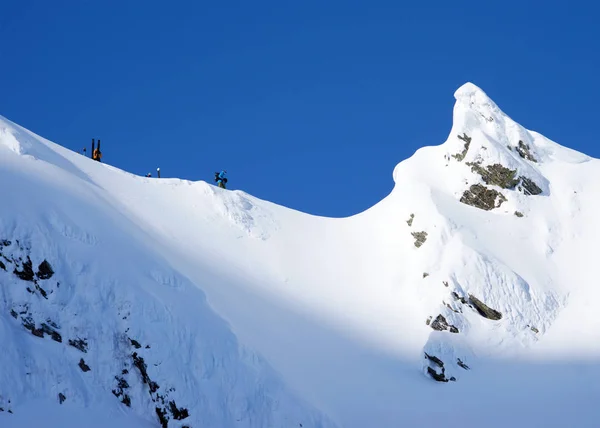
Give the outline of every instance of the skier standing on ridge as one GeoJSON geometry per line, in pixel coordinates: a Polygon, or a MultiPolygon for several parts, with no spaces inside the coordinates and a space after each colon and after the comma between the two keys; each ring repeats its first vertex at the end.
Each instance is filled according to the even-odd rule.
{"type": "Polygon", "coordinates": [[[217,182],[218,187],[225,189],[226,189],[227,178],[225,176],[227,172],[226,170],[222,170],[220,173],[216,173],[215,171],[215,182],[217,182]]]}

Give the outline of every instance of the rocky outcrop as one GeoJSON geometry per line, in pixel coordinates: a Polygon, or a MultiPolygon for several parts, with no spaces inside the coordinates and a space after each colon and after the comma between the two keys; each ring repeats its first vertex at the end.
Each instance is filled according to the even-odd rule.
{"type": "Polygon", "coordinates": [[[525,195],[538,195],[542,193],[542,189],[534,182],[530,179],[527,178],[523,176],[520,177],[521,182],[521,186],[525,195]]]}
{"type": "Polygon", "coordinates": [[[469,149],[470,145],[472,139],[465,133],[462,134],[464,135],[457,135],[457,137],[465,142],[463,150],[459,153],[452,155],[452,156],[460,162],[460,161],[464,160],[469,149]]]}
{"type": "Polygon", "coordinates": [[[495,164],[484,167],[479,163],[467,163],[471,168],[472,171],[480,175],[483,181],[488,185],[494,185],[506,189],[513,189],[519,183],[519,179],[516,178],[517,171],[507,168],[500,164],[495,164]]]}
{"type": "Polygon", "coordinates": [[[81,358],[78,365],[83,372],[87,372],[91,370],[90,368],[85,362],[83,358],[81,358]]]}
{"type": "Polygon", "coordinates": [[[415,216],[414,214],[411,214],[409,219],[407,221],[408,226],[411,227],[415,216]]]}
{"type": "Polygon", "coordinates": [[[462,368],[466,370],[470,370],[470,367],[466,364],[459,358],[457,358],[457,365],[458,365],[462,368]]]}
{"type": "Polygon", "coordinates": [[[502,318],[502,314],[486,305],[478,299],[472,295],[469,295],[469,301],[477,311],[480,315],[491,320],[499,320],[502,318]]]}
{"type": "Polygon", "coordinates": [[[87,341],[84,339],[76,338],[78,339],[69,339],[68,344],[73,347],[74,347],[84,353],[87,353],[87,349],[88,345],[87,341]]]}
{"type": "Polygon", "coordinates": [[[438,331],[449,331],[452,333],[459,333],[459,329],[454,326],[449,324],[445,318],[445,317],[440,314],[431,323],[431,328],[438,331]]]}
{"type": "Polygon", "coordinates": [[[530,161],[535,162],[537,162],[537,160],[533,155],[530,150],[530,146],[526,144],[522,141],[520,139],[516,148],[517,153],[523,158],[530,161]]]}
{"type": "Polygon", "coordinates": [[[54,274],[54,272],[50,264],[47,260],[45,260],[38,266],[38,270],[36,274],[37,278],[44,280],[50,279],[54,274]]]}
{"type": "Polygon", "coordinates": [[[474,184],[467,190],[463,194],[459,202],[488,211],[500,207],[502,203],[507,200],[503,194],[493,189],[490,189],[480,184],[474,184]]]}
{"type": "Polygon", "coordinates": [[[436,381],[441,382],[456,381],[455,377],[446,378],[444,364],[442,360],[437,357],[424,353],[426,359],[433,363],[433,365],[437,366],[442,372],[438,372],[431,364],[427,367],[427,371],[430,376],[436,381]]]}
{"type": "Polygon", "coordinates": [[[524,216],[523,213],[519,212],[520,211],[515,211],[514,215],[520,218],[522,218],[524,216]]]}
{"type": "Polygon", "coordinates": [[[21,270],[16,267],[14,268],[13,273],[21,280],[25,281],[34,282],[34,274],[32,266],[32,262],[28,255],[27,260],[21,263],[21,270]]]}
{"type": "Polygon", "coordinates": [[[414,245],[418,248],[420,247],[426,242],[427,238],[427,232],[423,231],[419,232],[413,232],[412,235],[415,239],[414,245]]]}

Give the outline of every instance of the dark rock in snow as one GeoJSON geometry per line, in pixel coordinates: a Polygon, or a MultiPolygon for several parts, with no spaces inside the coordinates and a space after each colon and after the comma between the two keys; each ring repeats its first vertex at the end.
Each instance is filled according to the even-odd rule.
{"type": "Polygon", "coordinates": [[[44,333],[49,334],[52,338],[54,340],[60,343],[62,343],[62,338],[61,336],[56,330],[44,323],[41,324],[41,329],[44,333]]]}
{"type": "Polygon", "coordinates": [[[459,358],[457,358],[457,364],[461,367],[466,370],[468,370],[470,369],[468,365],[467,365],[459,358]]]}
{"type": "Polygon", "coordinates": [[[468,304],[467,300],[463,297],[460,297],[457,293],[453,291],[451,294],[454,299],[458,301],[459,301],[464,304],[468,304]]]}
{"type": "Polygon", "coordinates": [[[514,215],[520,218],[524,216],[523,213],[519,212],[520,211],[515,211],[514,215]]]}
{"type": "Polygon", "coordinates": [[[535,183],[530,179],[526,177],[522,176],[520,177],[525,196],[526,195],[538,195],[542,193],[542,189],[535,183]]]}
{"type": "Polygon", "coordinates": [[[137,340],[133,339],[129,339],[131,343],[131,345],[135,347],[136,349],[140,349],[141,347],[141,345],[137,340]]]}
{"type": "Polygon", "coordinates": [[[440,314],[436,318],[431,324],[431,328],[438,331],[443,331],[448,330],[452,333],[458,333],[459,331],[455,326],[448,324],[446,319],[445,318],[445,317],[440,314]]]}
{"type": "Polygon", "coordinates": [[[444,366],[444,364],[442,360],[437,357],[429,355],[430,354],[424,353],[426,358],[427,359],[433,362],[441,368],[445,367],[444,366]]]}
{"type": "Polygon", "coordinates": [[[69,342],[69,345],[74,347],[84,353],[87,353],[87,348],[88,344],[86,340],[84,339],[79,339],[80,338],[73,340],[74,339],[69,339],[68,344],[69,342]]]}
{"type": "Polygon", "coordinates": [[[463,194],[459,202],[488,211],[501,206],[501,204],[507,200],[503,194],[493,189],[490,189],[480,184],[474,184],[467,190],[463,194]]]}
{"type": "Polygon", "coordinates": [[[79,364],[78,364],[81,369],[83,372],[87,372],[91,370],[90,368],[85,362],[83,358],[81,358],[79,364]]]}
{"type": "Polygon", "coordinates": [[[13,272],[13,273],[22,280],[32,282],[34,279],[34,273],[32,267],[32,262],[28,255],[26,262],[25,260],[22,265],[22,270],[19,271],[16,267],[13,272]]]}
{"type": "Polygon", "coordinates": [[[493,164],[483,168],[480,163],[467,163],[467,165],[471,166],[471,170],[481,176],[484,182],[488,185],[495,185],[505,189],[512,189],[519,183],[519,179],[516,178],[517,171],[507,168],[500,164],[493,164]]]}
{"type": "Polygon", "coordinates": [[[168,417],[166,416],[166,412],[165,410],[158,407],[156,407],[155,410],[162,428],[168,428],[168,417]]]}
{"type": "Polygon", "coordinates": [[[526,145],[523,141],[519,140],[518,145],[516,148],[517,153],[523,158],[533,162],[537,162],[536,158],[531,153],[529,145],[526,145]]]}
{"type": "Polygon", "coordinates": [[[59,393],[58,396],[60,404],[61,404],[66,400],[66,396],[62,393],[59,393]]]}
{"type": "Polygon", "coordinates": [[[463,151],[460,153],[452,155],[452,157],[453,157],[459,161],[465,160],[464,159],[469,149],[470,144],[472,139],[465,133],[463,133],[463,136],[457,135],[457,137],[465,142],[463,151]]]}
{"type": "Polygon", "coordinates": [[[423,231],[419,232],[413,232],[412,235],[415,239],[415,244],[414,242],[415,247],[419,248],[420,247],[426,242],[427,238],[427,232],[423,231]]]}
{"type": "Polygon", "coordinates": [[[503,317],[501,313],[489,307],[472,295],[469,295],[469,299],[471,303],[479,313],[483,317],[493,320],[499,320],[503,317]]]}
{"type": "Polygon", "coordinates": [[[0,269],[4,270],[5,271],[6,271],[6,267],[4,263],[0,260],[0,269]]]}
{"type": "Polygon", "coordinates": [[[54,272],[51,266],[47,260],[45,260],[39,265],[37,274],[36,275],[39,279],[44,280],[51,278],[54,274],[54,272]]]}
{"type": "Polygon", "coordinates": [[[18,315],[17,312],[12,309],[10,311],[12,317],[16,319],[18,319],[18,315]]]}
{"type": "Polygon", "coordinates": [[[412,224],[414,219],[414,214],[411,214],[409,220],[407,220],[407,223],[409,227],[413,225],[412,224]]]}
{"type": "Polygon", "coordinates": [[[177,408],[176,404],[174,401],[170,401],[169,404],[169,408],[174,419],[178,420],[182,420],[188,417],[189,417],[189,413],[187,409],[185,408],[177,408]]]}

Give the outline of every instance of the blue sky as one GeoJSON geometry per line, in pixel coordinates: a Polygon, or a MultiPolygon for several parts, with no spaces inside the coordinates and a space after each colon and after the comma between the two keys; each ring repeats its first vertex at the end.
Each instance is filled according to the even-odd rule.
{"type": "Polygon", "coordinates": [[[514,119],[556,141],[600,158],[597,133],[600,92],[600,31],[595,21],[600,7],[590,2],[578,2],[476,1],[299,1],[214,2],[194,1],[80,1],[4,0],[0,9],[0,114],[51,140],[77,151],[91,144],[91,137],[101,138],[105,162],[142,176],[160,166],[164,176],[211,181],[214,170],[228,169],[230,186],[274,202],[317,215],[346,216],[365,210],[386,196],[393,187],[393,167],[422,146],[442,144],[450,131],[454,91],[468,80],[478,85],[514,119]]]}

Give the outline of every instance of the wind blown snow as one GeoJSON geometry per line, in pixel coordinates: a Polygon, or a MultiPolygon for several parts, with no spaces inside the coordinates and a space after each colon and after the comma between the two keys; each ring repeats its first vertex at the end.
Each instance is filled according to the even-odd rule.
{"type": "Polygon", "coordinates": [[[556,143],[515,123],[479,88],[469,82],[456,91],[452,130],[443,145],[423,147],[393,170],[395,188],[384,200],[363,213],[340,219],[313,216],[260,200],[239,190],[223,190],[205,182],[140,177],[74,153],[0,117],[0,339],[5,345],[0,361],[0,426],[94,427],[98,426],[131,427],[438,427],[597,426],[600,391],[600,290],[594,270],[600,233],[600,162],[556,143]]]}

